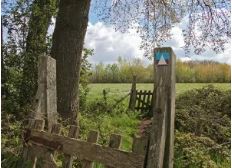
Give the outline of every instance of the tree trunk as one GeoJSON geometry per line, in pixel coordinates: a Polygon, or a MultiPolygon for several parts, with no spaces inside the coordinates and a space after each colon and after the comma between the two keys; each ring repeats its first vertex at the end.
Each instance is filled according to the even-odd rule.
{"type": "Polygon", "coordinates": [[[54,14],[56,10],[56,0],[35,0],[32,5],[32,9],[30,18],[29,23],[29,28],[27,37],[26,42],[26,52],[24,58],[23,76],[21,85],[21,89],[20,93],[22,102],[21,101],[21,106],[22,106],[28,103],[31,104],[34,96],[35,96],[37,88],[38,70],[38,57],[43,54],[47,52],[46,39],[47,31],[50,24],[51,18],[54,14]]]}
{"type": "Polygon", "coordinates": [[[90,4],[90,0],[60,0],[59,9],[55,29],[53,36],[53,43],[52,47],[51,52],[52,57],[56,59],[57,65],[57,109],[62,118],[63,119],[71,121],[72,124],[78,125],[78,121],[77,119],[79,108],[79,91],[80,69],[81,61],[83,45],[88,23],[88,17],[90,4]]]}

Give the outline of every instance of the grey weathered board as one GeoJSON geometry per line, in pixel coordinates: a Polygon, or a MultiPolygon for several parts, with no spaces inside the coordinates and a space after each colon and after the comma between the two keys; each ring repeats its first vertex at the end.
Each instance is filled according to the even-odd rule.
{"type": "Polygon", "coordinates": [[[154,68],[156,76],[155,83],[155,87],[156,93],[154,102],[155,104],[155,108],[153,108],[153,121],[151,131],[149,149],[147,164],[147,168],[173,168],[173,159],[174,137],[174,129],[175,107],[175,61],[176,57],[174,53],[171,48],[167,47],[168,48],[155,48],[154,54],[160,52],[163,59],[156,59],[160,57],[155,57],[154,64],[155,62],[154,68]],[[170,53],[169,57],[168,58],[167,53],[170,53]],[[166,53],[163,56],[162,53],[166,53]]]}
{"type": "Polygon", "coordinates": [[[46,119],[47,126],[49,131],[51,131],[51,129],[52,125],[56,123],[57,119],[57,104],[56,83],[56,60],[49,56],[41,56],[39,57],[38,70],[38,87],[36,95],[35,106],[35,112],[34,112],[32,117],[38,119],[46,119]]]}

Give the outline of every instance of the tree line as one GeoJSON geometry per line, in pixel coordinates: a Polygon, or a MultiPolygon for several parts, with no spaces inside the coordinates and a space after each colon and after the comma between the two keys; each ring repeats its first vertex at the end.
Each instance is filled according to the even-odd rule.
{"type": "MultiPolygon", "coordinates": [[[[154,76],[154,71],[153,64],[145,65],[141,59],[126,60],[119,57],[118,61],[113,64],[107,64],[99,63],[93,66],[91,70],[91,74],[89,78],[90,82],[95,83],[130,83],[132,80],[132,76],[135,75],[137,76],[137,82],[145,83],[149,83],[153,82],[154,76]]],[[[230,65],[213,61],[193,61],[183,62],[177,59],[176,66],[176,81],[179,83],[220,83],[226,83],[231,81],[230,70],[230,65]]]]}

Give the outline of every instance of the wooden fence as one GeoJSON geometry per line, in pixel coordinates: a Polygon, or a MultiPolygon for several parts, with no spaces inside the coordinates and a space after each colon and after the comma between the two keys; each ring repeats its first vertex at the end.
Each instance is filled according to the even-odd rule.
{"type": "Polygon", "coordinates": [[[51,132],[44,131],[44,120],[30,120],[28,127],[24,134],[24,139],[25,143],[24,148],[24,159],[32,161],[33,167],[37,167],[38,164],[44,168],[56,168],[58,167],[55,160],[56,152],[63,153],[65,157],[62,167],[67,168],[71,168],[72,164],[73,156],[77,157],[81,162],[83,168],[90,168],[93,166],[93,162],[101,163],[108,168],[144,168],[145,155],[147,146],[147,138],[135,137],[134,136],[132,150],[131,152],[121,150],[120,147],[121,140],[121,136],[113,133],[110,137],[109,144],[108,146],[102,146],[97,144],[98,132],[94,131],[90,131],[86,142],[76,138],[79,133],[79,128],[76,126],[70,126],[68,136],[64,136],[60,135],[60,124],[53,124],[51,132]]]}

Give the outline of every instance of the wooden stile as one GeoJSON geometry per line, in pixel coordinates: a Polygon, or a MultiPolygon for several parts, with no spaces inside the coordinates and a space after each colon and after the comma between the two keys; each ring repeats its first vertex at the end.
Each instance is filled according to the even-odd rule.
{"type": "Polygon", "coordinates": [[[81,140],[54,134],[47,132],[35,130],[31,130],[31,134],[29,139],[29,143],[42,147],[49,149],[52,151],[57,150],[60,152],[62,152],[67,155],[73,156],[77,156],[80,160],[85,160],[97,162],[101,163],[104,165],[112,167],[121,168],[142,168],[143,166],[145,156],[142,154],[137,154],[133,152],[128,152],[121,150],[108,147],[106,147],[96,144],[88,142],[83,141],[81,140]]]}
{"type": "MultiPolygon", "coordinates": [[[[58,167],[54,158],[57,152],[62,152],[64,155],[64,162],[62,163],[62,167],[67,168],[71,168],[73,165],[73,157],[80,159],[83,168],[93,168],[93,162],[97,162],[102,164],[109,168],[142,168],[144,165],[145,153],[138,150],[140,142],[139,140],[133,142],[138,145],[133,145],[133,151],[131,152],[120,150],[121,136],[114,134],[111,135],[108,147],[96,144],[98,137],[98,131],[90,131],[86,142],[78,139],[79,133],[79,127],[75,126],[70,126],[68,137],[62,136],[60,134],[60,129],[61,125],[57,124],[56,97],[56,63],[54,59],[48,56],[42,56],[39,58],[38,83],[38,87],[35,104],[35,110],[31,117],[36,118],[28,120],[28,125],[24,137],[25,142],[24,145],[23,156],[24,160],[29,160],[32,162],[33,168],[39,167],[48,168],[56,168],[58,167]]],[[[133,84],[131,94],[132,98],[130,101],[130,105],[135,109],[136,100],[138,100],[138,105],[139,109],[146,108],[147,104],[144,102],[149,101],[149,97],[147,100],[147,93],[142,91],[138,92],[136,89],[136,78],[134,75],[133,80],[133,84]],[[139,99],[135,96],[138,95],[139,99]]],[[[125,100],[124,96],[120,101],[125,100]]]]}

